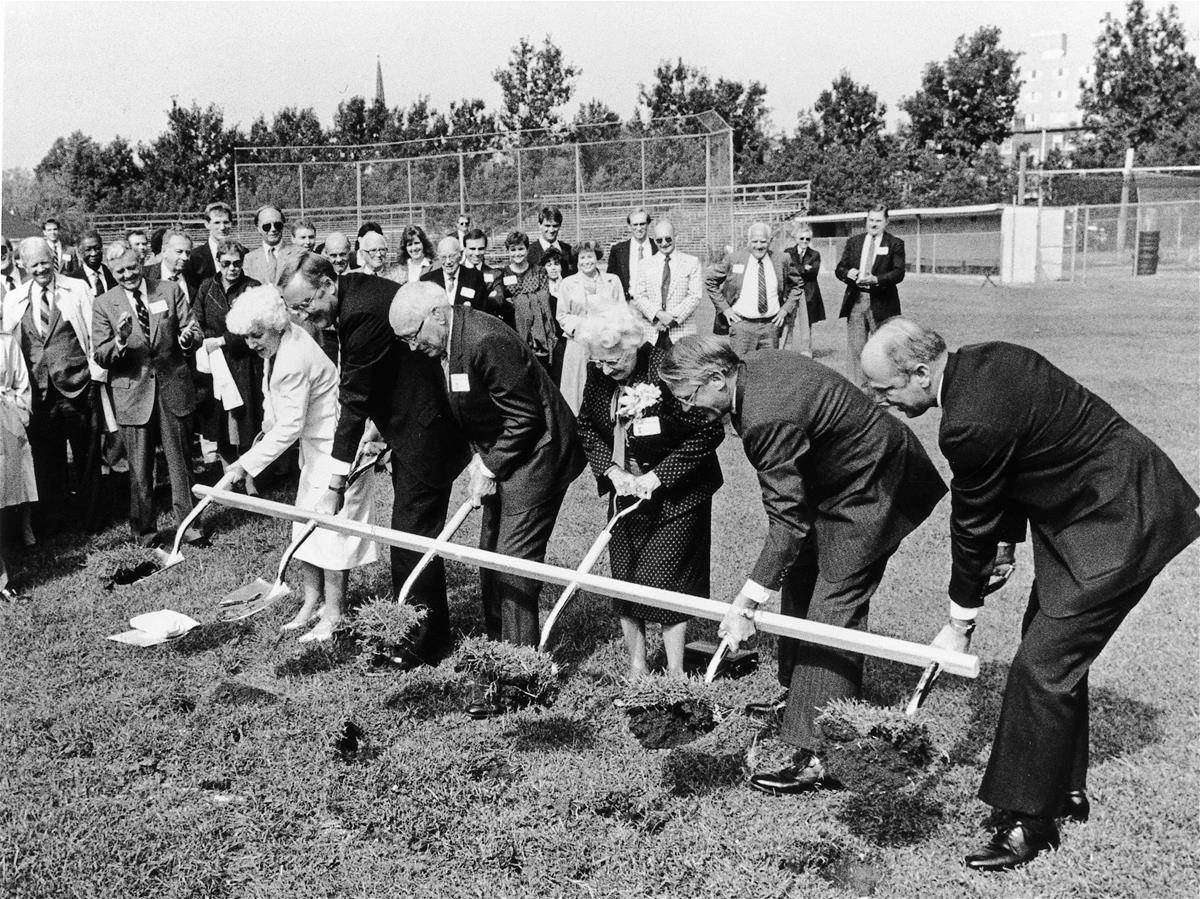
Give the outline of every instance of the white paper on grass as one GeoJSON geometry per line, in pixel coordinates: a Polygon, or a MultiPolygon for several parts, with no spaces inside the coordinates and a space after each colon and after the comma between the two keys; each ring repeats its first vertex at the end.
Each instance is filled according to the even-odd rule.
{"type": "Polygon", "coordinates": [[[141,647],[156,645],[181,636],[198,626],[199,622],[186,615],[170,610],[165,609],[154,612],[146,613],[131,618],[129,622],[133,629],[119,634],[111,635],[108,639],[118,642],[141,647]]]}

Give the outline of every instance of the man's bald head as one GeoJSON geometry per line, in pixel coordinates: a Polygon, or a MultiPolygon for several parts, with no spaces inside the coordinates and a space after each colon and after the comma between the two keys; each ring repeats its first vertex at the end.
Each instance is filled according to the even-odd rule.
{"type": "Polygon", "coordinates": [[[48,285],[53,281],[56,269],[56,255],[47,240],[42,237],[27,237],[21,241],[19,249],[22,266],[35,282],[44,287],[48,285]]]}
{"type": "Polygon", "coordinates": [[[946,344],[938,333],[903,317],[894,317],[883,323],[867,342],[861,354],[862,371],[880,404],[899,408],[909,417],[917,417],[936,404],[939,385],[946,360],[946,344]]]}
{"type": "Polygon", "coordinates": [[[458,240],[452,236],[448,236],[441,239],[438,244],[438,257],[443,270],[446,274],[453,275],[458,269],[461,259],[461,246],[458,240]]]}
{"type": "Polygon", "coordinates": [[[343,232],[332,232],[327,237],[324,244],[323,254],[331,263],[338,275],[343,274],[349,269],[351,249],[349,240],[343,232]]]}

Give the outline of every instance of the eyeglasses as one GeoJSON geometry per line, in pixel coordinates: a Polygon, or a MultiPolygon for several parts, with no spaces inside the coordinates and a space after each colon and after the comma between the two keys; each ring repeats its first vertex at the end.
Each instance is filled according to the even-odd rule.
{"type": "Polygon", "coordinates": [[[386,255],[388,249],[384,248],[379,248],[377,249],[364,250],[365,254],[374,256],[379,255],[379,256],[386,255]]]}
{"type": "Polygon", "coordinates": [[[810,237],[797,237],[797,242],[807,242],[805,243],[811,242],[812,238],[810,237]]]}
{"type": "Polygon", "coordinates": [[[268,222],[262,224],[260,227],[263,233],[267,233],[275,231],[283,231],[283,222],[268,222]]]}
{"type": "Polygon", "coordinates": [[[426,320],[423,318],[419,324],[416,331],[409,335],[397,335],[399,339],[408,345],[410,349],[415,350],[418,348],[418,341],[426,320]]]}
{"type": "Polygon", "coordinates": [[[696,396],[705,383],[703,382],[697,384],[695,388],[687,398],[678,398],[681,405],[685,408],[693,408],[696,404],[696,396]]]}
{"type": "Polygon", "coordinates": [[[649,222],[648,220],[646,221],[639,221],[629,222],[630,226],[635,228],[644,227],[648,226],[649,222]]]}
{"type": "Polygon", "coordinates": [[[221,259],[219,264],[222,268],[233,267],[240,267],[244,264],[242,259],[221,259]]]}
{"type": "Polygon", "coordinates": [[[302,319],[306,319],[310,308],[317,297],[324,294],[325,290],[324,285],[316,289],[312,294],[295,303],[286,304],[290,312],[296,315],[302,319]]]}
{"type": "Polygon", "coordinates": [[[664,237],[655,237],[654,240],[657,244],[664,245],[672,245],[674,241],[673,237],[668,236],[664,237]]]}

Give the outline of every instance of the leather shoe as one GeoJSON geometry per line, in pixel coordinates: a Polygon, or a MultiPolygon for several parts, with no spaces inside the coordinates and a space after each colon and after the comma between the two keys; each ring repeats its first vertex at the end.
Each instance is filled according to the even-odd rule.
{"type": "Polygon", "coordinates": [[[750,784],[752,788],[770,795],[791,795],[809,792],[819,789],[835,789],[840,785],[833,779],[828,777],[822,763],[811,755],[806,758],[775,772],[756,774],[751,777],[750,784]]]}
{"type": "Polygon", "coordinates": [[[756,702],[747,704],[745,708],[745,712],[748,717],[760,719],[770,717],[782,713],[787,704],[787,693],[785,692],[774,700],[767,702],[756,702]]]}
{"type": "Polygon", "coordinates": [[[468,705],[465,710],[466,714],[470,717],[477,720],[481,720],[499,716],[505,713],[505,709],[497,703],[489,702],[473,702],[468,705]]]}
{"type": "Polygon", "coordinates": [[[1060,818],[1078,823],[1086,823],[1090,815],[1090,802],[1085,790],[1075,790],[1064,794],[1060,818]]]}
{"type": "Polygon", "coordinates": [[[1023,865],[1033,860],[1043,851],[1059,847],[1059,833],[1052,819],[1037,817],[1018,817],[1008,824],[999,828],[988,842],[965,857],[964,862],[968,869],[985,872],[1007,870],[1023,865]]]}

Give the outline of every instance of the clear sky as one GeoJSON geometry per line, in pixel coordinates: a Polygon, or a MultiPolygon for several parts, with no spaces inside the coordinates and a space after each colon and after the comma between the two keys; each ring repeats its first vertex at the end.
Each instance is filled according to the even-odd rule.
{"type": "MultiPolygon", "coordinates": [[[[382,62],[387,104],[404,106],[421,93],[443,112],[452,100],[478,96],[495,109],[501,96],[491,73],[507,63],[511,48],[523,34],[538,44],[547,33],[581,71],[575,101],[600,98],[626,117],[635,109],[639,82],[648,82],[659,60],[678,57],[716,77],[764,82],[774,128],[793,129],[796,118],[843,69],[879,93],[894,124],[897,100],[918,90],[923,64],[948,57],[956,38],[983,25],[1000,25],[1004,46],[1020,51],[1037,31],[1066,31],[1071,55],[1088,59],[1105,11],[1120,15],[1125,3],[1101,0],[1017,2],[562,2],[389,3],[379,2],[58,2],[3,3],[3,168],[36,165],[55,138],[79,129],[104,144],[118,134],[134,142],[150,140],[164,129],[172,95],[184,104],[215,102],[225,110],[226,120],[248,126],[256,116],[289,105],[312,106],[326,126],[340,101],[356,94],[374,96],[376,55],[382,62]]],[[[1200,26],[1200,4],[1186,0],[1179,8],[1194,45],[1200,26]]],[[[1167,4],[1148,0],[1151,10],[1167,4]]]]}

